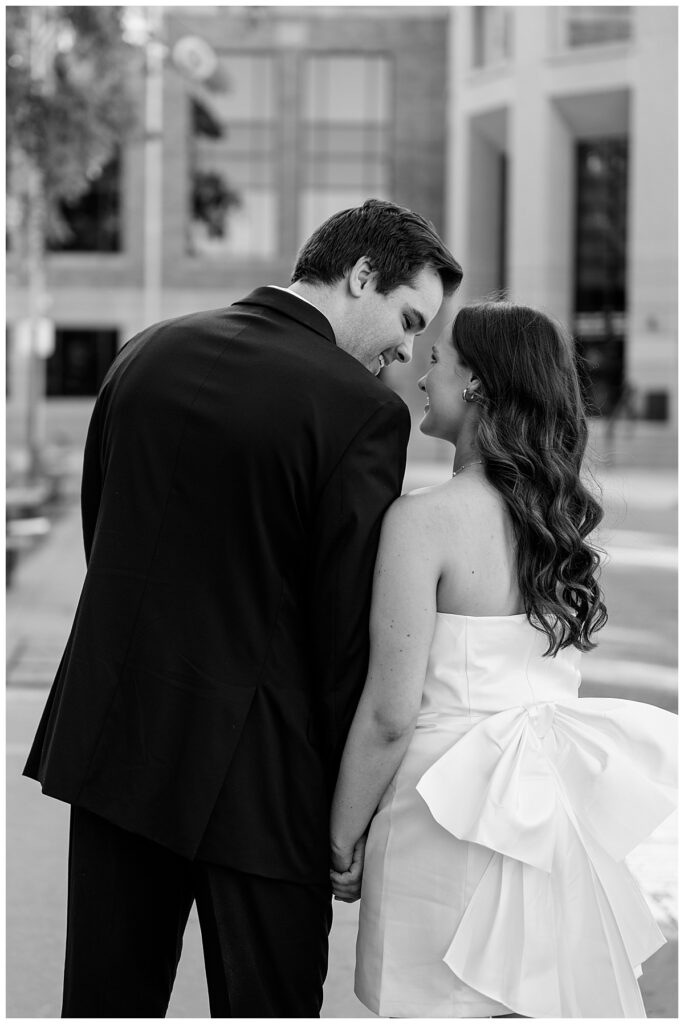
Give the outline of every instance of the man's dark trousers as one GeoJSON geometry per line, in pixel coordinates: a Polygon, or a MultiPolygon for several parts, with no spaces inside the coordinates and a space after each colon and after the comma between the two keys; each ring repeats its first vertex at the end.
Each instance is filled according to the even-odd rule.
{"type": "Polygon", "coordinates": [[[201,930],[212,1017],[319,1017],[327,963],[327,945],[332,916],[330,887],[326,885],[293,883],[253,875],[217,865],[187,860],[149,840],[125,831],[86,810],[71,808],[68,911],[63,1017],[165,1017],[181,952],[183,934],[192,904],[196,900],[201,930]]]}

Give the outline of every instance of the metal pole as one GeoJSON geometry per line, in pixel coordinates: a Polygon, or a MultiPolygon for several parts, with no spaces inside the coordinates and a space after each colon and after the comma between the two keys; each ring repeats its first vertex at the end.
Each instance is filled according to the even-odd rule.
{"type": "MultiPolygon", "coordinates": [[[[29,327],[27,340],[26,367],[26,447],[28,460],[27,473],[30,482],[39,478],[41,468],[41,442],[39,424],[39,407],[43,397],[44,367],[39,354],[39,334],[41,322],[49,303],[46,287],[45,260],[45,199],[43,175],[39,166],[30,157],[26,163],[26,179],[25,186],[26,202],[25,223],[27,284],[29,307],[29,327]]],[[[49,89],[52,83],[53,26],[44,9],[33,7],[29,13],[29,65],[33,88],[42,91],[49,89]]]]}
{"type": "Polygon", "coordinates": [[[144,201],[144,267],[143,271],[144,323],[148,325],[161,319],[162,262],[163,184],[163,77],[164,47],[162,43],[163,6],[149,6],[147,10],[148,37],[146,43],[145,120],[144,167],[145,172],[144,201]]]}
{"type": "Polygon", "coordinates": [[[27,402],[26,409],[26,446],[28,458],[28,478],[32,481],[40,475],[40,447],[38,425],[38,405],[42,397],[38,389],[43,376],[40,372],[38,349],[38,335],[41,315],[45,302],[45,285],[42,248],[43,244],[42,211],[43,193],[41,175],[36,167],[30,164],[27,168],[27,278],[29,306],[29,329],[27,334],[26,373],[27,402]]]}

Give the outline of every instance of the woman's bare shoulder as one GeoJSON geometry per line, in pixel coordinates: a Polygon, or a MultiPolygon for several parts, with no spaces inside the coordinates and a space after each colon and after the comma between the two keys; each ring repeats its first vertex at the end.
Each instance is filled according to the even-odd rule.
{"type": "Polygon", "coordinates": [[[424,556],[429,554],[434,546],[434,539],[436,532],[440,532],[439,524],[445,515],[442,505],[443,500],[438,493],[444,485],[438,487],[424,488],[406,493],[397,498],[389,507],[383,519],[381,541],[381,548],[387,552],[392,551],[406,555],[421,552],[424,556]]]}
{"type": "Polygon", "coordinates": [[[393,502],[386,515],[397,523],[416,524],[432,518],[438,514],[445,501],[446,489],[450,486],[452,481],[429,487],[419,488],[403,494],[393,502]]]}
{"type": "Polygon", "coordinates": [[[479,537],[490,536],[506,526],[508,516],[503,498],[495,488],[479,475],[467,477],[463,475],[438,485],[409,492],[396,499],[388,511],[386,522],[387,529],[394,533],[420,540],[423,545],[442,545],[446,542],[451,551],[461,543],[470,544],[479,537]]]}
{"type": "Polygon", "coordinates": [[[417,489],[401,496],[393,505],[406,510],[401,514],[424,516],[446,514],[450,517],[460,511],[471,509],[477,510],[492,506],[502,507],[502,498],[498,491],[485,479],[480,475],[474,476],[463,475],[434,486],[417,489]]]}

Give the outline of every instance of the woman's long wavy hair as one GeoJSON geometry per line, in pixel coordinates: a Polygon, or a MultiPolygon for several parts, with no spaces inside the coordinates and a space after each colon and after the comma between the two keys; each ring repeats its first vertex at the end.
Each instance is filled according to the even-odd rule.
{"type": "Polygon", "coordinates": [[[602,508],[579,478],[587,442],[588,430],[575,362],[573,342],[561,327],[538,310],[502,302],[486,302],[465,306],[457,313],[452,330],[453,342],[461,360],[481,382],[477,394],[482,409],[476,439],[488,480],[502,494],[511,516],[517,543],[517,578],[529,621],[549,637],[548,656],[571,644],[581,650],[593,649],[592,635],[607,622],[607,614],[598,581],[600,554],[586,539],[603,518],[602,508]]]}

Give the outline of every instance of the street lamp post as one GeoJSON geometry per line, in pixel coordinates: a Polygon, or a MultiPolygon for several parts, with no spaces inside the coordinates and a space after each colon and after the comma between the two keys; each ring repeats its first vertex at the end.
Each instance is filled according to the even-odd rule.
{"type": "Polygon", "coordinates": [[[162,42],[164,9],[160,6],[149,6],[146,11],[147,38],[145,44],[145,68],[144,167],[144,270],[143,274],[144,320],[145,325],[157,322],[161,318],[163,207],[163,71],[166,48],[162,42]]]}
{"type": "Polygon", "coordinates": [[[210,44],[196,36],[185,36],[175,44],[171,53],[164,40],[164,6],[157,5],[144,8],[127,8],[126,38],[128,42],[144,49],[145,61],[144,160],[143,316],[145,325],[157,322],[162,315],[163,221],[163,112],[164,68],[166,57],[170,56],[170,65],[188,81],[199,87],[214,75],[219,62],[210,44]]]}
{"type": "MultiPolygon", "coordinates": [[[[46,214],[43,173],[36,160],[30,157],[25,163],[25,233],[28,304],[28,317],[20,334],[26,368],[25,440],[27,461],[26,474],[28,482],[35,482],[41,474],[41,428],[40,419],[45,371],[44,357],[50,354],[46,339],[52,333],[46,330],[45,316],[50,303],[47,291],[44,254],[46,214]]],[[[48,93],[52,87],[52,63],[54,58],[55,28],[51,12],[34,6],[29,13],[29,69],[33,89],[41,93],[48,93]]]]}

